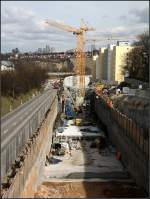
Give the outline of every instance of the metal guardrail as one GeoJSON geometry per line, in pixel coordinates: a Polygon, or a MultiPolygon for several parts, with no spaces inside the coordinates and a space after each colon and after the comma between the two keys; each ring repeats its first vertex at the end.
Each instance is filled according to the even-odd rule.
{"type": "Polygon", "coordinates": [[[1,119],[1,128],[2,126],[1,135],[2,140],[1,143],[1,179],[3,180],[7,173],[25,145],[29,139],[33,134],[40,126],[45,117],[46,114],[50,107],[53,100],[56,95],[56,91],[48,90],[42,94],[36,97],[35,97],[28,102],[19,107],[1,119]],[[7,127],[13,123],[15,121],[16,125],[11,131],[11,126],[7,133],[4,133],[6,127],[7,127]],[[25,115],[28,111],[29,114],[25,115]],[[22,120],[18,120],[21,118],[22,116],[22,120]]]}

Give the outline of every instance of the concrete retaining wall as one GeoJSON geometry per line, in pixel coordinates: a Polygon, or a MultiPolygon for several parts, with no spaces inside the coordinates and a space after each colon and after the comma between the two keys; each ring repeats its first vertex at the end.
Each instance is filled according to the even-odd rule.
{"type": "MultiPolygon", "coordinates": [[[[116,146],[117,150],[121,152],[121,158],[123,163],[128,170],[131,175],[135,180],[138,185],[142,187],[146,190],[148,191],[149,187],[148,178],[148,138],[144,139],[140,134],[137,134],[143,132],[138,132],[137,128],[134,127],[134,125],[130,128],[128,129],[132,132],[127,132],[127,128],[124,129],[120,127],[120,124],[124,125],[125,121],[126,120],[121,118],[121,114],[117,111],[115,111],[116,116],[118,120],[118,123],[115,120],[112,116],[112,112],[110,107],[100,98],[99,99],[95,98],[95,110],[96,114],[101,122],[106,126],[108,136],[111,142],[116,146]]],[[[130,127],[131,122],[128,126],[130,127]]]]}
{"type": "Polygon", "coordinates": [[[21,168],[19,168],[15,177],[8,190],[4,193],[3,198],[33,198],[35,193],[36,189],[40,182],[40,173],[41,173],[43,168],[44,168],[46,154],[48,154],[50,147],[50,142],[52,139],[52,135],[53,127],[58,111],[58,104],[57,97],[55,96],[51,105],[51,107],[49,111],[38,132],[38,135],[33,142],[31,146],[27,151],[24,162],[22,164],[21,168]]]}

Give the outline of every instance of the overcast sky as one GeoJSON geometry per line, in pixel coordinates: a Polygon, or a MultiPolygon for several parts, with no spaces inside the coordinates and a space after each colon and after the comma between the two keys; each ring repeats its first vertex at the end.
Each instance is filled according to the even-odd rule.
{"type": "MultiPolygon", "coordinates": [[[[96,29],[86,34],[86,38],[107,38],[111,36],[115,38],[121,38],[127,39],[134,38],[137,34],[141,33],[148,28],[149,24],[149,1],[100,1],[102,2],[94,1],[74,1],[70,2],[60,1],[50,1],[52,2],[44,1],[3,1],[1,4],[1,48],[2,52],[10,52],[14,48],[18,47],[22,52],[29,51],[34,51],[41,47],[45,47],[46,44],[58,50],[65,50],[75,48],[76,44],[76,38],[72,33],[66,32],[50,26],[48,27],[42,24],[43,20],[48,19],[56,20],[75,27],[79,27],[81,18],[83,18],[86,23],[90,26],[96,29]]],[[[106,43],[106,42],[97,43],[97,45],[102,45],[106,43]]]]}

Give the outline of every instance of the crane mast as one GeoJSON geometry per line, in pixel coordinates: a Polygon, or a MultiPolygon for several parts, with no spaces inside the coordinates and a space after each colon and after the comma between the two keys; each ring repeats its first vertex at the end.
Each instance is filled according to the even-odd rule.
{"type": "Polygon", "coordinates": [[[75,53],[76,60],[75,63],[75,71],[78,76],[79,76],[80,88],[80,92],[81,96],[84,96],[85,94],[85,88],[84,90],[85,84],[85,43],[84,32],[79,33],[81,34],[76,34],[77,36],[77,47],[75,53]]]}
{"type": "Polygon", "coordinates": [[[80,90],[80,94],[83,98],[85,94],[85,57],[85,34],[87,31],[91,31],[95,29],[91,28],[90,28],[86,26],[82,19],[81,23],[80,28],[74,28],[68,25],[64,24],[55,21],[49,20],[44,21],[49,25],[66,31],[71,32],[76,36],[77,40],[77,46],[75,52],[75,72],[79,77],[80,90]]]}

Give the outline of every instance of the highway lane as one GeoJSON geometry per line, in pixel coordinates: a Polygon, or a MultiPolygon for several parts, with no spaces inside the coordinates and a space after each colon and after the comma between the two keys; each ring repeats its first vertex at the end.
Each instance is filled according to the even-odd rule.
{"type": "Polygon", "coordinates": [[[21,112],[19,111],[26,109],[28,105],[30,106],[35,103],[35,100],[38,100],[43,98],[44,100],[44,96],[45,94],[45,97],[48,92],[47,90],[46,92],[37,96],[36,96],[27,102],[20,106],[18,108],[4,116],[4,117],[1,118],[1,123],[6,125],[10,120],[12,120],[13,117],[17,116],[18,112],[20,115],[21,112]]]}
{"type": "Polygon", "coordinates": [[[1,141],[2,141],[8,137],[11,133],[17,127],[27,118],[33,113],[31,112],[35,112],[36,107],[38,107],[46,101],[49,96],[52,92],[52,90],[48,90],[50,91],[47,91],[40,96],[38,96],[34,99],[32,99],[30,103],[28,103],[24,106],[18,111],[17,112],[13,111],[12,116],[11,118],[9,115],[8,120],[6,116],[5,119],[1,120],[1,141]]]}
{"type": "MultiPolygon", "coordinates": [[[[9,135],[4,137],[6,138],[2,140],[1,141],[1,148],[2,152],[3,150],[7,144],[11,141],[16,134],[18,131],[19,133],[19,131],[27,122],[35,113],[36,112],[37,112],[42,105],[44,105],[47,100],[48,96],[41,104],[40,107],[36,107],[35,111],[34,112],[32,111],[30,115],[26,116],[26,118],[19,124],[21,125],[16,125],[16,126],[13,131],[12,129],[10,134],[9,132],[9,135]]],[[[51,99],[50,101],[50,105],[51,103],[53,99],[51,99]]]]}
{"type": "Polygon", "coordinates": [[[29,138],[29,136],[33,134],[37,129],[40,125],[42,121],[45,117],[45,114],[51,106],[52,103],[56,95],[56,90],[50,89],[44,92],[40,95],[33,98],[28,102],[19,107],[15,110],[5,116],[5,117],[1,118],[1,174],[2,178],[4,177],[9,169],[13,162],[21,151],[25,144],[29,138]]]}
{"type": "Polygon", "coordinates": [[[7,121],[8,119],[13,117],[13,115],[16,115],[21,109],[25,108],[25,107],[33,102],[43,94],[41,94],[39,95],[34,97],[25,103],[21,105],[13,111],[7,114],[1,118],[1,122],[3,123],[7,121]]]}
{"type": "Polygon", "coordinates": [[[29,114],[31,114],[32,111],[34,111],[35,107],[40,104],[39,103],[37,100],[34,104],[32,103],[28,106],[22,110],[13,117],[8,120],[4,123],[2,123],[1,128],[1,138],[3,141],[4,137],[8,137],[7,136],[10,132],[11,130],[12,132],[15,127],[16,129],[16,126],[20,124],[29,114]]]}

